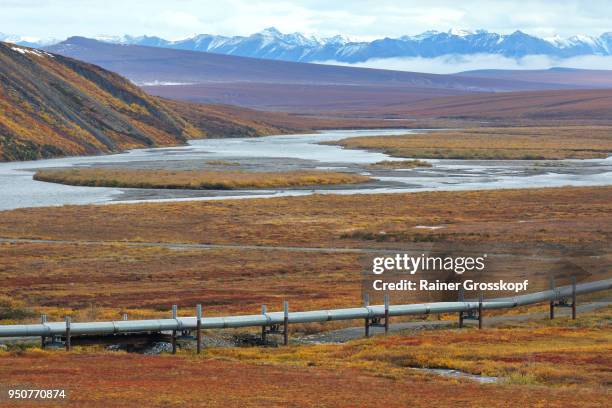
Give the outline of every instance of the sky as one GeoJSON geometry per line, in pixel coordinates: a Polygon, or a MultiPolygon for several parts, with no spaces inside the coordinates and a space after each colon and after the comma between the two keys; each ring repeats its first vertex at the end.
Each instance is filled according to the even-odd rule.
{"type": "Polygon", "coordinates": [[[0,33],[41,39],[52,38],[61,39],[74,35],[91,36],[108,35],[154,35],[173,40],[185,38],[194,34],[248,35],[273,25],[282,32],[301,32],[325,37],[340,34],[355,40],[371,40],[377,38],[417,34],[429,30],[447,31],[452,28],[481,29],[502,33],[509,33],[519,29],[527,33],[543,37],[558,35],[565,37],[577,34],[598,35],[612,30],[612,0],[571,1],[469,0],[417,0],[411,1],[369,0],[297,0],[293,1],[265,0],[178,0],[0,0],[0,33]]]}

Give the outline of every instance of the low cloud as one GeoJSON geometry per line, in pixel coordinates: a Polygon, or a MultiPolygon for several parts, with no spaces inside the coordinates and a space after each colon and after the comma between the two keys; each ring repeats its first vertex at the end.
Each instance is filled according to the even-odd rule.
{"type": "Polygon", "coordinates": [[[542,55],[534,55],[521,58],[511,58],[495,54],[472,54],[470,55],[446,55],[434,58],[410,57],[374,59],[358,63],[346,63],[335,61],[317,61],[322,64],[360,67],[443,74],[447,74],[480,69],[511,69],[515,70],[548,69],[554,67],[560,67],[586,69],[601,69],[606,70],[612,68],[612,56],[600,56],[592,55],[567,58],[558,58],[542,55]]]}

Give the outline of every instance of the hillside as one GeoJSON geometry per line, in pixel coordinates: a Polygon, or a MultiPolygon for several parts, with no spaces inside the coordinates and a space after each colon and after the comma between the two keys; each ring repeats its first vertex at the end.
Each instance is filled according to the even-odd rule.
{"type": "MultiPolygon", "coordinates": [[[[348,127],[348,121],[299,117],[269,112],[262,113],[248,109],[229,106],[199,105],[165,100],[149,95],[125,78],[94,65],[42,51],[0,42],[0,161],[25,160],[71,155],[80,155],[116,152],[131,148],[184,144],[187,139],[202,137],[247,137],[305,131],[325,127],[348,127]]],[[[371,121],[361,125],[376,127],[390,124],[371,121]]]]}
{"type": "Polygon", "coordinates": [[[186,139],[198,136],[201,132],[155,98],[148,95],[124,78],[95,66],[41,51],[0,43],[0,142],[0,160],[23,160],[65,155],[89,154],[118,151],[129,148],[183,143],[186,139]]]}
{"type": "Polygon", "coordinates": [[[0,42],[0,161],[27,160],[60,156],[107,153],[140,147],[183,144],[188,138],[205,137],[246,137],[303,131],[328,125],[343,125],[342,121],[307,119],[268,112],[263,114],[247,109],[228,106],[195,105],[182,102],[168,101],[149,95],[125,78],[94,65],[42,51],[0,42]]]}

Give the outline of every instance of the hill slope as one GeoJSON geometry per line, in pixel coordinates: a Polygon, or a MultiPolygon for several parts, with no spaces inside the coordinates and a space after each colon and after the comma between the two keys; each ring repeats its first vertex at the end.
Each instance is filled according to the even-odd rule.
{"type": "Polygon", "coordinates": [[[55,156],[119,151],[128,148],[182,143],[188,138],[197,136],[200,132],[156,98],[150,96],[124,78],[95,66],[57,55],[0,42],[0,160],[23,160],[55,156]]]}
{"type": "MultiPolygon", "coordinates": [[[[188,138],[205,137],[246,137],[304,131],[324,127],[349,126],[341,121],[319,120],[269,112],[264,113],[230,106],[196,105],[183,102],[165,100],[148,94],[125,78],[97,66],[47,52],[0,42],[0,161],[27,160],[59,156],[107,153],[140,147],[183,144],[188,138]]],[[[371,122],[363,126],[377,126],[381,123],[371,122]]]]}

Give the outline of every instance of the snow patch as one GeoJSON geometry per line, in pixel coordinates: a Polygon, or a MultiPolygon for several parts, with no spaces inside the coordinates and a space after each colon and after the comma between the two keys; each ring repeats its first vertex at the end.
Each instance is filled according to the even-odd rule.
{"type": "Polygon", "coordinates": [[[472,35],[476,34],[472,31],[455,28],[453,28],[448,31],[448,34],[461,37],[464,37],[472,35]]]}
{"type": "Polygon", "coordinates": [[[46,56],[52,57],[53,59],[53,55],[43,51],[31,49],[22,48],[18,47],[11,47],[11,49],[22,54],[22,55],[31,54],[41,57],[46,56]]]}
{"type": "Polygon", "coordinates": [[[412,228],[419,229],[425,229],[434,230],[443,229],[447,227],[445,226],[440,225],[436,226],[432,226],[418,225],[412,228]]]}
{"type": "Polygon", "coordinates": [[[138,85],[143,86],[167,86],[186,85],[191,85],[194,83],[185,82],[181,82],[161,81],[157,80],[153,81],[138,83],[138,85]]]}

